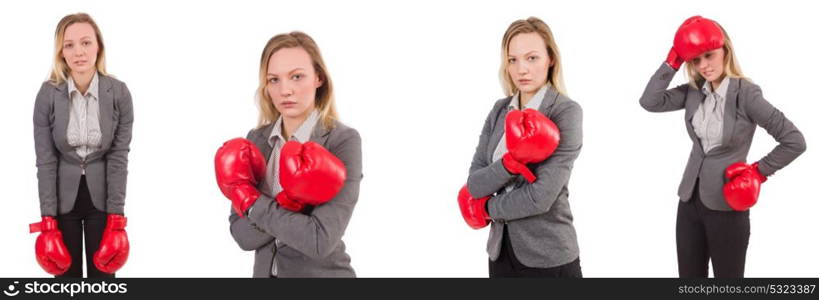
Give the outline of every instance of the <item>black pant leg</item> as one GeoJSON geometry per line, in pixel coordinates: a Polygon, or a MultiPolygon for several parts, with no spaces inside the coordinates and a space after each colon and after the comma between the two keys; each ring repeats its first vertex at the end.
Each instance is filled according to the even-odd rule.
{"type": "Polygon", "coordinates": [[[560,270],[558,277],[565,278],[583,278],[579,257],[571,262],[563,266],[559,266],[560,270]]]}
{"type": "Polygon", "coordinates": [[[489,260],[489,272],[490,278],[498,278],[519,277],[513,266],[513,261],[509,255],[511,247],[508,243],[508,233],[505,225],[503,234],[502,243],[499,255],[495,261],[489,260]]]}
{"type": "Polygon", "coordinates": [[[82,243],[83,239],[82,224],[82,216],[72,210],[71,212],[56,217],[58,227],[63,236],[63,240],[71,257],[71,264],[69,268],[64,274],[54,276],[57,278],[83,278],[83,268],[82,243]]]}
{"type": "Polygon", "coordinates": [[[703,206],[705,218],[705,225],[709,251],[714,272],[714,276],[718,278],[743,278],[745,265],[746,255],[750,234],[750,224],[749,211],[740,212],[736,211],[716,211],[710,210],[703,206]]]}
{"type": "Polygon", "coordinates": [[[538,278],[582,278],[582,274],[580,266],[580,260],[578,258],[566,264],[553,267],[545,268],[528,267],[518,261],[515,263],[516,269],[517,277],[538,278]]]}
{"type": "Polygon", "coordinates": [[[98,210],[94,207],[86,181],[85,176],[82,176],[79,184],[77,197],[71,212],[58,216],[58,226],[63,234],[66,245],[72,258],[72,264],[67,272],[57,277],[79,278],[83,278],[83,236],[85,241],[85,261],[89,278],[111,278],[115,275],[105,273],[98,270],[93,263],[93,255],[99,247],[107,220],[107,213],[98,210]]]}
{"type": "Polygon", "coordinates": [[[84,233],[86,266],[88,278],[112,278],[114,274],[107,274],[97,269],[93,261],[93,257],[99,246],[103,234],[107,219],[107,214],[97,209],[93,204],[85,177],[83,176],[78,190],[77,201],[78,205],[82,206],[83,227],[84,233]]]}
{"type": "Polygon", "coordinates": [[[88,214],[85,219],[85,237],[86,257],[88,274],[88,278],[114,278],[115,275],[100,271],[95,265],[93,261],[93,257],[95,253],[99,248],[107,221],[107,213],[94,209],[94,211],[88,214]]]}
{"type": "Polygon", "coordinates": [[[676,241],[679,278],[708,278],[708,263],[709,257],[708,248],[704,224],[700,217],[696,206],[699,201],[697,184],[695,187],[694,196],[687,202],[679,201],[678,207],[676,227],[676,241]]]}

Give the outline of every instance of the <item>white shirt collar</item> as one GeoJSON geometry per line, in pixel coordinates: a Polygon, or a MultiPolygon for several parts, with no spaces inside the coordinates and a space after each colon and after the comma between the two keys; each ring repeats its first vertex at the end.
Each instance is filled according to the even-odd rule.
{"type": "MultiPolygon", "coordinates": [[[[551,85],[547,83],[547,84],[540,88],[536,94],[531,98],[524,108],[530,108],[538,110],[541,104],[546,93],[551,85]]],[[[509,105],[510,110],[513,109],[519,109],[520,90],[513,97],[509,105]]]]}
{"type": "Polygon", "coordinates": [[[712,85],[707,82],[705,82],[702,88],[702,92],[706,95],[715,94],[720,97],[718,98],[721,99],[725,99],[726,97],[728,87],[730,83],[729,77],[725,76],[721,81],[719,84],[718,89],[717,87],[716,92],[712,91],[711,86],[712,85]]]}
{"type": "MultiPolygon", "coordinates": [[[[296,139],[295,140],[303,143],[309,140],[310,137],[314,128],[318,122],[319,118],[318,110],[314,109],[300,126],[291,135],[290,140],[296,139]]],[[[275,139],[285,140],[282,133],[283,125],[283,120],[281,114],[275,123],[267,142],[272,146],[274,146],[275,139]]]]}
{"type": "MultiPolygon", "coordinates": [[[[98,74],[99,73],[95,72],[90,83],[85,95],[82,96],[87,97],[90,95],[94,97],[94,99],[99,99],[98,91],[99,81],[98,74]]],[[[74,92],[80,93],[79,92],[72,77],[69,75],[67,82],[68,91],[70,96],[74,92]]]]}

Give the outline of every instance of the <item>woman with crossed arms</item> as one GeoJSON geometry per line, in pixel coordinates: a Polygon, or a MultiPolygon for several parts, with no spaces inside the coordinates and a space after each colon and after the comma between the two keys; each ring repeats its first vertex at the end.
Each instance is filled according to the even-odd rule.
{"type": "Polygon", "coordinates": [[[487,117],[473,159],[466,185],[461,189],[458,199],[462,214],[468,225],[477,230],[491,223],[488,245],[490,277],[582,277],[577,239],[568,199],[568,183],[574,161],[579,155],[582,144],[582,110],[580,105],[567,97],[562,80],[560,53],[549,27],[537,17],[513,22],[504,34],[501,50],[502,63],[500,73],[507,97],[497,101],[487,117]]]}
{"type": "Polygon", "coordinates": [[[300,31],[274,36],[265,46],[261,59],[257,93],[260,109],[259,126],[248,133],[246,139],[239,138],[228,141],[218,151],[215,158],[217,182],[224,195],[231,200],[233,209],[229,219],[231,234],[241,249],[255,252],[253,277],[355,277],[342,237],[352,215],[358,196],[361,174],[361,140],[357,131],[339,122],[335,107],[332,82],[318,47],[312,38],[300,31]]]}

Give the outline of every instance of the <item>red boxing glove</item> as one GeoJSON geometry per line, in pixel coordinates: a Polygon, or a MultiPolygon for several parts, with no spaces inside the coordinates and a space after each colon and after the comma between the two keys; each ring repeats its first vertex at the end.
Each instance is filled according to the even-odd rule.
{"type": "Polygon", "coordinates": [[[693,16],[685,21],[678,29],[675,35],[674,44],[666,61],[674,68],[678,70],[683,61],[687,62],[706,52],[723,47],[724,43],[724,36],[718,24],[712,20],[698,16],[693,16]]]}
{"type": "Polygon", "coordinates": [[[221,191],[232,203],[234,209],[240,217],[243,217],[248,208],[253,205],[259,196],[259,192],[256,188],[257,184],[264,178],[266,166],[265,160],[262,154],[256,146],[249,140],[242,138],[236,138],[226,142],[218,150],[215,156],[215,170],[217,182],[221,191]]]}
{"type": "Polygon", "coordinates": [[[558,145],[560,140],[560,133],[557,127],[552,121],[536,110],[532,109],[526,109],[522,111],[518,110],[513,110],[508,113],[506,117],[505,124],[506,143],[508,151],[503,157],[502,161],[505,168],[512,174],[521,174],[530,184],[536,180],[535,176],[525,164],[541,162],[550,156],[554,152],[558,145]]]}
{"type": "Polygon", "coordinates": [[[43,216],[41,222],[30,224],[30,233],[41,232],[36,241],[35,246],[35,254],[38,264],[48,273],[54,275],[60,275],[66,272],[71,265],[72,261],[71,257],[63,240],[62,234],[57,225],[57,221],[53,217],[47,216],[43,216]]]}
{"type": "Polygon", "coordinates": [[[108,214],[106,225],[100,245],[93,258],[93,262],[97,269],[103,272],[113,274],[125,264],[128,258],[130,246],[125,228],[127,224],[127,218],[122,215],[114,214],[108,214]]]}
{"type": "Polygon", "coordinates": [[[465,184],[460,190],[458,197],[458,202],[463,218],[470,227],[474,229],[480,229],[488,225],[490,218],[486,210],[486,203],[489,199],[489,196],[478,199],[474,199],[468,190],[465,184]]]}
{"type": "Polygon", "coordinates": [[[290,199],[284,191],[278,193],[275,198],[278,204],[282,207],[288,210],[295,212],[300,212],[304,209],[305,205],[297,201],[290,199]]]}
{"type": "Polygon", "coordinates": [[[672,47],[669,52],[666,61],[670,66],[676,70],[678,70],[680,67],[684,62],[683,58],[678,55],[674,47],[672,47]]]}
{"type": "Polygon", "coordinates": [[[328,202],[340,192],[346,179],[346,168],[342,161],[316,142],[307,142],[303,144],[295,141],[288,141],[282,148],[280,154],[279,179],[283,190],[275,197],[279,205],[292,211],[301,211],[305,205],[316,206],[328,202]]]}
{"type": "Polygon", "coordinates": [[[737,211],[746,211],[756,203],[760,192],[761,183],[765,182],[768,179],[758,171],[758,162],[748,166],[745,162],[738,162],[729,166],[725,171],[728,181],[723,187],[723,195],[728,205],[733,209],[737,211]]]}

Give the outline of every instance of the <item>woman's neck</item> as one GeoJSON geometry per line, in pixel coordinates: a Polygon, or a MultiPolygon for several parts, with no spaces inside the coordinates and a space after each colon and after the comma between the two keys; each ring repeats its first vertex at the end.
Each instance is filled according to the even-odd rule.
{"type": "Polygon", "coordinates": [[[90,72],[83,72],[85,73],[72,72],[70,76],[73,80],[75,86],[80,93],[84,95],[87,91],[93,78],[95,71],[90,72]]]}
{"type": "Polygon", "coordinates": [[[307,118],[312,112],[312,110],[310,110],[305,113],[299,116],[295,117],[288,117],[282,116],[282,131],[285,140],[289,140],[291,135],[304,123],[307,118]]]}
{"type": "Polygon", "coordinates": [[[713,81],[709,82],[708,82],[711,86],[711,90],[715,92],[719,87],[726,77],[727,76],[723,74],[721,77],[713,81]]]}
{"type": "Polygon", "coordinates": [[[535,93],[527,93],[521,92],[520,95],[520,109],[522,110],[529,101],[533,98],[534,94],[535,93]]]}

